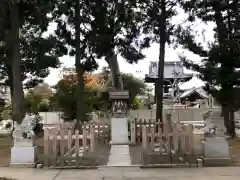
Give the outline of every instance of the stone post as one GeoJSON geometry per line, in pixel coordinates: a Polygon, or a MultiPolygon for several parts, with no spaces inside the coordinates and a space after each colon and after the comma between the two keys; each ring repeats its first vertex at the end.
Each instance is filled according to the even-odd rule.
{"type": "Polygon", "coordinates": [[[132,144],[136,144],[136,118],[135,118],[131,120],[131,125],[129,126],[131,126],[130,130],[131,138],[131,142],[132,144]]]}

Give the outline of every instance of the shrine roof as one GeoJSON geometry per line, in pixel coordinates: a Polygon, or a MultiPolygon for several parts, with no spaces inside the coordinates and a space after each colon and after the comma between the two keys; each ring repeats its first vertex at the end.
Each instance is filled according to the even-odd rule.
{"type": "MultiPolygon", "coordinates": [[[[179,61],[166,61],[165,60],[164,65],[171,65],[180,64],[183,62],[179,61]]],[[[158,61],[151,61],[150,64],[158,64],[158,61]]]]}
{"type": "MultiPolygon", "coordinates": [[[[194,76],[191,74],[181,74],[183,75],[173,76],[165,76],[164,79],[180,79],[191,78],[194,76]]],[[[157,75],[152,75],[146,74],[145,77],[156,79],[157,79],[157,75]]]]}
{"type": "Polygon", "coordinates": [[[183,98],[184,98],[194,93],[196,93],[201,97],[205,99],[209,98],[208,97],[207,93],[201,88],[194,88],[190,89],[184,92],[178,97],[183,98]]]}
{"type": "MultiPolygon", "coordinates": [[[[166,77],[166,75],[164,78],[166,84],[167,82],[175,79],[184,79],[182,80],[186,81],[190,80],[193,76],[192,74],[181,74],[183,75],[175,76],[170,76],[166,77]]],[[[152,75],[146,74],[145,77],[145,82],[154,83],[156,81],[157,77],[156,75],[152,75]]]]}

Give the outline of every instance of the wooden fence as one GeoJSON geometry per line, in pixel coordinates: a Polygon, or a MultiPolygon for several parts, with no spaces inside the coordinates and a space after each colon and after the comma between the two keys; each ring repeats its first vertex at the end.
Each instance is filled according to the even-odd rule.
{"type": "MultiPolygon", "coordinates": [[[[154,120],[150,119],[140,119],[134,118],[136,119],[132,119],[129,123],[130,128],[129,132],[130,140],[131,138],[131,143],[133,143],[133,144],[142,142],[142,125],[145,125],[146,127],[150,127],[151,131],[153,131],[156,127],[158,123],[154,120]]],[[[150,134],[147,135],[150,137],[150,134]]]]}
{"type": "Polygon", "coordinates": [[[141,136],[142,142],[142,146],[144,150],[149,149],[147,150],[156,151],[163,151],[167,153],[173,153],[182,152],[186,154],[192,154],[193,146],[193,125],[191,124],[186,125],[175,122],[173,123],[163,122],[165,123],[160,123],[158,124],[164,128],[159,130],[157,133],[155,127],[146,125],[145,124],[141,125],[142,137],[141,136]]]}
{"type": "Polygon", "coordinates": [[[89,124],[85,124],[84,127],[89,131],[90,131],[90,127],[94,128],[96,139],[104,143],[108,143],[108,142],[110,139],[110,133],[109,124],[105,123],[100,124],[92,123],[87,123],[89,124]]]}
{"type": "Polygon", "coordinates": [[[80,162],[83,158],[87,158],[84,154],[94,153],[96,146],[96,141],[101,139],[102,136],[105,141],[107,139],[108,135],[106,126],[95,124],[86,124],[82,125],[80,130],[75,130],[70,126],[64,124],[57,127],[45,127],[44,130],[44,166],[78,166],[82,163],[80,162]]]}
{"type": "Polygon", "coordinates": [[[164,149],[167,152],[172,151],[177,152],[192,153],[193,145],[193,124],[182,123],[178,122],[174,122],[172,121],[170,116],[169,115],[164,122],[156,122],[155,120],[137,119],[131,120],[130,124],[131,128],[130,133],[131,142],[134,144],[138,143],[142,144],[143,149],[146,150],[146,149],[157,150],[157,149],[162,150],[164,149]]]}

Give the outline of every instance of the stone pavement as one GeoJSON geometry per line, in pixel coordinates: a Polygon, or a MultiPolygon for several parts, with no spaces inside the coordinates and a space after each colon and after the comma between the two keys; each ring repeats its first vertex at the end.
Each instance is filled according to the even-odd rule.
{"type": "Polygon", "coordinates": [[[101,168],[97,170],[51,170],[41,169],[5,168],[0,168],[0,177],[9,177],[14,178],[17,180],[174,180],[172,179],[181,180],[215,180],[213,179],[222,180],[238,180],[240,176],[240,167],[233,167],[211,168],[186,168],[152,169],[141,169],[134,167],[130,168],[101,168]]]}
{"type": "Polygon", "coordinates": [[[107,166],[131,166],[131,163],[129,149],[129,145],[111,145],[110,155],[109,158],[107,166]]]}

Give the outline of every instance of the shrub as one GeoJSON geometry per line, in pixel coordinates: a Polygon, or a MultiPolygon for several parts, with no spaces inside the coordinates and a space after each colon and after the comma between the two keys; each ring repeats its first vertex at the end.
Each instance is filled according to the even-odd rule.
{"type": "Polygon", "coordinates": [[[135,98],[133,102],[132,109],[139,109],[139,108],[141,104],[140,100],[136,97],[135,98]]]}

